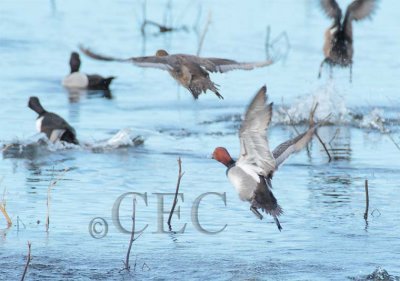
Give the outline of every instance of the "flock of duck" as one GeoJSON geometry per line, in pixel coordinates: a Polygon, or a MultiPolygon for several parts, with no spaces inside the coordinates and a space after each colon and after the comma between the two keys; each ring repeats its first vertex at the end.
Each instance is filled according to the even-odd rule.
{"type": "MultiPolygon", "coordinates": [[[[309,129],[296,137],[284,142],[271,151],[266,134],[272,115],[273,103],[267,104],[267,89],[264,85],[257,93],[248,107],[239,130],[240,148],[240,155],[235,162],[225,147],[216,147],[213,153],[213,158],[227,167],[226,174],[242,200],[250,202],[250,209],[259,219],[263,218],[259,210],[263,211],[273,217],[279,230],[282,229],[278,217],[283,211],[272,192],[272,178],[275,172],[290,155],[303,149],[309,142],[320,124],[311,122],[309,129]]],[[[195,99],[208,90],[214,93],[218,98],[223,99],[216,84],[210,78],[209,73],[216,72],[221,73],[237,69],[251,70],[257,67],[263,67],[273,64],[272,60],[256,62],[239,62],[230,59],[216,58],[204,58],[192,55],[180,54],[170,54],[163,50],[158,50],[155,56],[135,57],[124,59],[101,55],[81,46],[79,51],[92,58],[107,61],[129,62],[140,67],[157,68],[168,71],[171,76],[191,93],[195,99]]],[[[342,20],[342,12],[335,0],[320,0],[321,5],[327,16],[333,19],[333,25],[326,30],[323,50],[325,57],[320,66],[319,78],[324,64],[328,64],[332,72],[332,66],[349,67],[351,76],[353,49],[352,21],[360,20],[371,16],[376,8],[378,0],[354,0],[347,8],[344,18],[342,20]]],[[[44,133],[51,142],[63,141],[79,145],[75,130],[60,116],[45,110],[37,97],[30,97],[28,106],[39,115],[36,122],[37,130],[44,133]]],[[[66,87],[108,90],[114,77],[103,77],[99,75],[88,75],[80,72],[81,61],[78,52],[72,52],[70,59],[71,72],[61,83],[66,87]]]]}

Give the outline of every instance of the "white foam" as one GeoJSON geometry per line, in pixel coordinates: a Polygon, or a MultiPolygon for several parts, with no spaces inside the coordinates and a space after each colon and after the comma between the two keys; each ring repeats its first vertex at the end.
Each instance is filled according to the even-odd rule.
{"type": "Polygon", "coordinates": [[[126,147],[135,146],[143,143],[143,137],[136,135],[135,136],[130,128],[124,128],[119,131],[109,139],[108,140],[96,142],[91,144],[87,144],[87,147],[92,149],[93,150],[111,150],[123,147],[126,147]]]}
{"type": "Polygon", "coordinates": [[[374,108],[369,114],[365,114],[362,119],[360,123],[360,127],[364,128],[368,128],[377,129],[383,133],[389,132],[388,131],[384,125],[385,121],[384,114],[384,110],[382,109],[374,108]]]}
{"type": "Polygon", "coordinates": [[[274,120],[277,122],[286,124],[308,122],[311,109],[318,103],[318,107],[313,118],[316,120],[322,120],[331,114],[330,122],[341,123],[347,121],[349,111],[346,106],[344,99],[337,91],[332,82],[325,85],[320,87],[314,91],[314,93],[298,97],[296,101],[288,108],[281,107],[277,109],[278,113],[278,120],[274,120]]]}

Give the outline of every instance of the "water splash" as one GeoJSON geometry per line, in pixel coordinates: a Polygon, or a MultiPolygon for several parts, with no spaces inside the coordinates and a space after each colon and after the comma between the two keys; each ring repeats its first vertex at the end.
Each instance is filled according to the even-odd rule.
{"type": "Polygon", "coordinates": [[[309,121],[310,112],[318,102],[318,106],[315,115],[315,120],[322,120],[331,114],[330,120],[329,121],[333,123],[343,123],[348,121],[349,111],[345,104],[344,98],[340,95],[332,82],[329,83],[316,89],[314,93],[308,94],[305,96],[300,96],[290,107],[286,107],[283,105],[277,108],[278,115],[274,122],[286,124],[300,124],[309,121]]]}
{"type": "Polygon", "coordinates": [[[400,277],[390,275],[386,270],[380,267],[377,267],[374,272],[372,272],[371,274],[364,276],[356,277],[352,277],[348,278],[351,280],[358,281],[370,281],[368,280],[377,281],[399,281],[400,279],[400,277]]]}
{"type": "Polygon", "coordinates": [[[374,108],[371,112],[363,116],[363,117],[360,123],[360,127],[374,129],[376,129],[384,133],[388,132],[386,128],[384,126],[385,121],[386,121],[384,117],[384,113],[383,109],[374,108]]]}
{"type": "Polygon", "coordinates": [[[126,128],[119,131],[113,136],[110,139],[96,143],[90,144],[86,144],[85,146],[93,151],[98,152],[117,149],[123,147],[137,146],[142,144],[144,143],[144,139],[142,136],[138,135],[134,135],[131,129],[130,128],[126,128]]]}
{"type": "Polygon", "coordinates": [[[131,129],[126,128],[119,131],[109,139],[92,142],[82,142],[82,145],[77,145],[65,142],[59,142],[51,143],[43,133],[37,134],[27,139],[19,140],[17,139],[7,144],[3,144],[2,152],[4,158],[26,158],[31,159],[36,157],[39,155],[43,155],[49,152],[62,151],[72,149],[81,149],[96,152],[109,151],[124,147],[134,147],[144,143],[144,138],[139,135],[134,135],[131,129]]]}

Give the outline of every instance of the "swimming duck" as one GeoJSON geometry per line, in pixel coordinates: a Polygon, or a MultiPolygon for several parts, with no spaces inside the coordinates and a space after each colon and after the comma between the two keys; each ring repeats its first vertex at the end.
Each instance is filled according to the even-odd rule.
{"type": "Polygon", "coordinates": [[[352,29],[352,21],[354,20],[358,21],[371,16],[376,9],[378,0],[355,0],[350,4],[348,6],[343,21],[342,20],[342,11],[335,0],[321,0],[320,3],[326,15],[334,20],[332,26],[327,29],[325,33],[325,41],[323,50],[325,58],[320,65],[318,78],[320,78],[322,69],[325,63],[328,63],[332,72],[332,66],[350,67],[350,82],[352,79],[353,38],[352,29]]]}
{"type": "Polygon", "coordinates": [[[58,115],[54,113],[48,112],[44,109],[40,103],[39,99],[36,97],[30,97],[28,104],[28,107],[34,111],[39,114],[36,123],[36,127],[39,132],[44,132],[50,141],[54,143],[58,141],[63,141],[74,144],[78,145],[79,143],[76,137],[76,133],[74,128],[67,123],[63,118],[58,115]]]}
{"type": "Polygon", "coordinates": [[[69,88],[82,88],[96,90],[109,90],[109,86],[115,77],[111,77],[105,78],[99,75],[95,74],[90,75],[79,72],[80,67],[81,63],[79,54],[76,52],[72,52],[70,58],[69,62],[71,71],[69,75],[64,78],[62,82],[62,85],[69,88]]]}
{"type": "Polygon", "coordinates": [[[222,73],[236,69],[251,70],[257,67],[263,67],[272,64],[271,60],[256,62],[245,62],[243,63],[228,59],[216,58],[204,58],[192,55],[180,54],[168,54],[168,52],[164,50],[158,50],[154,56],[135,57],[124,59],[111,57],[98,54],[93,52],[89,49],[80,46],[80,50],[85,54],[95,59],[106,61],[130,62],[140,67],[148,67],[157,68],[168,71],[171,76],[191,93],[196,100],[200,94],[209,90],[215,93],[218,98],[223,99],[223,97],[218,91],[218,86],[210,79],[209,74],[211,72],[218,72],[222,73]]]}
{"type": "Polygon", "coordinates": [[[272,178],[274,173],[291,154],[299,151],[306,146],[311,139],[317,126],[316,127],[313,123],[307,131],[294,138],[284,142],[270,152],[268,140],[266,137],[266,132],[271,120],[273,102],[266,105],[267,99],[266,90],[266,86],[263,86],[254,97],[248,108],[239,130],[240,148],[240,157],[234,161],[225,147],[216,147],[213,153],[213,158],[228,167],[226,173],[228,178],[243,201],[248,201],[251,205],[250,210],[260,219],[264,218],[258,210],[260,209],[273,217],[280,232],[282,228],[277,217],[284,213],[272,192],[272,178]]]}

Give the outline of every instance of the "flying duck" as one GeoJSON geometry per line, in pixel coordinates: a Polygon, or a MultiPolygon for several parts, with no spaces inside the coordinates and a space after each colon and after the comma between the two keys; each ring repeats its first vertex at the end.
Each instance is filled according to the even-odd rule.
{"type": "Polygon", "coordinates": [[[63,79],[62,85],[69,88],[81,88],[95,90],[109,90],[109,86],[115,77],[111,77],[105,78],[99,75],[95,74],[90,75],[79,72],[80,67],[81,63],[79,54],[76,52],[72,52],[70,58],[69,65],[70,63],[70,74],[63,79]]]}
{"type": "Polygon", "coordinates": [[[243,63],[228,59],[216,58],[204,58],[192,55],[180,54],[169,54],[164,50],[158,50],[154,56],[135,57],[124,59],[111,57],[98,54],[93,52],[89,49],[80,46],[80,50],[85,54],[92,58],[105,61],[110,61],[129,62],[140,67],[148,67],[157,68],[168,71],[171,76],[180,84],[187,89],[193,96],[196,100],[200,94],[209,90],[215,93],[218,98],[223,99],[223,97],[218,91],[218,85],[211,81],[209,74],[211,72],[218,72],[222,73],[237,69],[251,70],[257,67],[263,67],[274,63],[270,60],[259,62],[245,62],[243,63]]]}
{"type": "Polygon", "coordinates": [[[326,62],[332,71],[332,66],[350,67],[350,82],[352,79],[353,47],[352,20],[358,21],[371,16],[376,9],[378,0],[355,0],[350,4],[348,5],[343,21],[342,18],[342,12],[339,6],[335,0],[320,0],[322,8],[328,17],[334,20],[332,26],[327,29],[325,33],[325,40],[323,50],[325,58],[320,65],[318,78],[320,78],[322,69],[326,62]]]}
{"type": "Polygon", "coordinates": [[[39,99],[36,97],[30,97],[28,104],[28,107],[34,111],[39,114],[36,123],[36,127],[39,132],[44,132],[50,141],[54,143],[58,141],[63,141],[74,144],[78,145],[79,143],[76,137],[76,133],[74,128],[67,123],[63,118],[58,115],[54,113],[48,112],[44,109],[40,103],[39,99]]]}
{"type": "Polygon", "coordinates": [[[311,139],[317,126],[312,125],[307,131],[294,138],[284,142],[277,147],[271,152],[268,141],[266,137],[266,132],[271,120],[273,102],[266,105],[267,99],[266,90],[266,86],[263,86],[254,97],[248,108],[239,130],[240,148],[240,157],[234,161],[225,147],[216,147],[213,153],[213,158],[228,167],[226,173],[228,178],[243,201],[247,201],[251,204],[250,209],[259,219],[263,218],[258,209],[260,209],[273,217],[280,232],[282,228],[277,217],[284,213],[272,192],[272,178],[274,173],[291,154],[299,151],[306,146],[311,139]]]}

